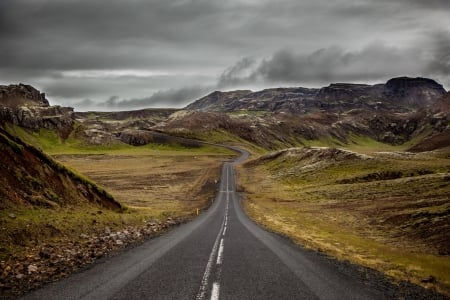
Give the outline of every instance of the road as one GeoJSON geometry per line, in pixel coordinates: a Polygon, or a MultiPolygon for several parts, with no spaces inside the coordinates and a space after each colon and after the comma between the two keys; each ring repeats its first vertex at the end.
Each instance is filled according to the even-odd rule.
{"type": "Polygon", "coordinates": [[[150,240],[136,247],[102,261],[81,272],[26,295],[23,299],[272,299],[384,299],[388,297],[382,287],[372,283],[356,272],[344,272],[339,265],[314,252],[302,249],[286,239],[263,230],[248,219],[241,207],[235,181],[234,165],[248,158],[248,152],[240,150],[241,155],[235,162],[227,162],[223,165],[219,191],[213,204],[208,210],[193,221],[174,229],[162,236],[150,240]]]}

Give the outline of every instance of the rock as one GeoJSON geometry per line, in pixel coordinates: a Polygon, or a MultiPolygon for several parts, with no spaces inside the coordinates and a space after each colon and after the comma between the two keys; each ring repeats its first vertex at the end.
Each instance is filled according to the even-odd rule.
{"type": "Polygon", "coordinates": [[[89,236],[83,233],[81,235],[80,233],[80,238],[84,239],[88,239],[89,237],[89,236]]]}
{"type": "Polygon", "coordinates": [[[14,219],[16,218],[16,215],[14,213],[10,213],[9,215],[8,213],[9,218],[14,219]]]}
{"type": "Polygon", "coordinates": [[[34,273],[38,271],[38,267],[36,265],[32,264],[30,265],[29,265],[27,269],[29,274],[34,273]]]}
{"type": "Polygon", "coordinates": [[[110,233],[111,235],[111,230],[107,225],[105,228],[105,234],[109,235],[110,233]]]}
{"type": "Polygon", "coordinates": [[[25,277],[25,275],[20,273],[16,275],[16,279],[20,280],[21,279],[25,277]]]}
{"type": "Polygon", "coordinates": [[[44,259],[49,259],[51,257],[51,253],[47,250],[46,249],[42,249],[39,253],[39,256],[44,259]]]}
{"type": "Polygon", "coordinates": [[[433,276],[431,275],[427,277],[422,279],[421,282],[424,283],[436,283],[436,278],[433,276]]]}
{"type": "Polygon", "coordinates": [[[119,246],[124,244],[122,240],[118,239],[115,241],[116,245],[120,245],[119,246]]]}

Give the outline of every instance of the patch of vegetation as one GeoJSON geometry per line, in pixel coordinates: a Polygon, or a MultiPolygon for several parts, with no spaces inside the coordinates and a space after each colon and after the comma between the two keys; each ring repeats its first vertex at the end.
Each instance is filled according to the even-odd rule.
{"type": "Polygon", "coordinates": [[[424,175],[433,174],[434,172],[430,170],[425,170],[412,170],[408,173],[404,173],[400,171],[391,170],[372,173],[358,177],[347,179],[338,180],[337,183],[344,184],[349,184],[367,182],[385,180],[389,180],[396,179],[404,177],[411,177],[424,175]]]}
{"type": "Polygon", "coordinates": [[[225,148],[208,145],[200,145],[196,144],[191,147],[188,145],[182,145],[178,143],[163,144],[153,143],[141,146],[134,146],[123,143],[119,141],[114,141],[109,144],[96,145],[92,144],[88,144],[78,137],[78,134],[76,129],[71,133],[67,139],[63,142],[54,130],[41,129],[37,132],[26,130],[18,126],[9,126],[8,131],[19,137],[26,142],[39,148],[46,153],[51,155],[72,154],[101,154],[124,155],[128,154],[133,155],[159,155],[163,153],[175,152],[179,154],[183,152],[189,154],[193,152],[200,154],[213,154],[224,155],[233,154],[235,153],[225,148]]]}
{"type": "Polygon", "coordinates": [[[19,154],[19,155],[23,153],[23,146],[16,143],[6,136],[4,134],[0,133],[0,140],[8,145],[15,153],[19,154]]]}

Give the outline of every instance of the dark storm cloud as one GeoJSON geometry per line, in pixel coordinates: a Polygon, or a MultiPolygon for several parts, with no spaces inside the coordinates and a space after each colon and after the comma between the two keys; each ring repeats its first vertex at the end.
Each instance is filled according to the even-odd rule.
{"type": "Polygon", "coordinates": [[[450,32],[437,32],[432,36],[433,54],[432,59],[428,66],[429,73],[435,73],[446,76],[450,77],[450,32]]]}
{"type": "Polygon", "coordinates": [[[163,105],[161,101],[168,101],[166,105],[179,105],[170,97],[164,98],[160,91],[176,91],[191,86],[207,86],[230,89],[244,85],[251,87],[258,84],[267,86],[307,82],[317,85],[334,81],[363,81],[399,75],[439,75],[446,84],[450,84],[447,45],[450,5],[448,0],[277,0],[169,0],[0,0],[0,84],[22,82],[34,85],[45,92],[59,104],[92,104],[81,100],[88,99],[97,104],[103,103],[113,95],[119,96],[118,102],[131,105],[135,103],[163,105]],[[134,72],[146,71],[157,73],[153,76],[112,76],[108,73],[123,70],[134,72]],[[78,72],[79,76],[67,76],[68,72],[78,72]]]}
{"type": "MultiPolygon", "coordinates": [[[[121,1],[117,0],[107,1],[98,0],[82,1],[49,1],[5,0],[1,5],[0,17],[2,24],[0,35],[3,41],[0,54],[5,58],[3,66],[50,69],[77,69],[127,67],[133,67],[157,63],[165,52],[163,46],[172,42],[196,43],[199,37],[207,38],[206,29],[202,29],[201,20],[210,15],[214,8],[214,1],[121,1]]],[[[181,62],[175,57],[173,64],[181,62]]],[[[176,54],[181,51],[172,51],[176,54]]]]}
{"type": "Polygon", "coordinates": [[[221,75],[218,86],[244,85],[257,82],[268,83],[273,85],[287,83],[302,84],[325,84],[338,81],[357,82],[365,81],[372,82],[378,80],[385,80],[391,77],[407,75],[413,76],[436,75],[434,76],[444,75],[443,79],[450,74],[450,41],[447,34],[436,34],[433,52],[430,57],[416,49],[401,49],[387,46],[380,42],[373,43],[359,51],[347,51],[339,47],[320,49],[309,54],[296,53],[295,51],[286,49],[278,51],[268,58],[261,60],[258,64],[247,58],[238,62],[221,75]]]}
{"type": "Polygon", "coordinates": [[[237,62],[236,64],[231,67],[226,69],[220,76],[218,83],[218,87],[228,87],[242,84],[242,80],[246,80],[245,78],[249,79],[248,76],[249,70],[254,66],[256,62],[254,58],[246,57],[237,62]]]}

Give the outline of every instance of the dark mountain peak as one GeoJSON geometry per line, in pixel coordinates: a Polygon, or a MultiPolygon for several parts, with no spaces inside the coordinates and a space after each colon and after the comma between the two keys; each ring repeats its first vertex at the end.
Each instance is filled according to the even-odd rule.
{"type": "Polygon", "coordinates": [[[434,103],[438,99],[442,97],[446,92],[442,85],[431,79],[418,77],[417,78],[403,77],[399,77],[388,80],[384,87],[384,96],[388,99],[397,103],[405,106],[417,108],[428,106],[434,103]]]}
{"type": "Polygon", "coordinates": [[[14,108],[20,106],[37,106],[48,107],[49,103],[45,96],[45,93],[42,93],[38,90],[30,85],[21,84],[4,85],[0,85],[0,106],[4,106],[14,108]]]}
{"type": "Polygon", "coordinates": [[[393,90],[393,91],[406,90],[412,88],[426,88],[435,89],[442,92],[444,95],[445,91],[442,85],[438,84],[437,82],[432,79],[420,77],[413,78],[409,77],[396,77],[398,78],[393,78],[387,81],[385,85],[386,89],[393,90]]]}

